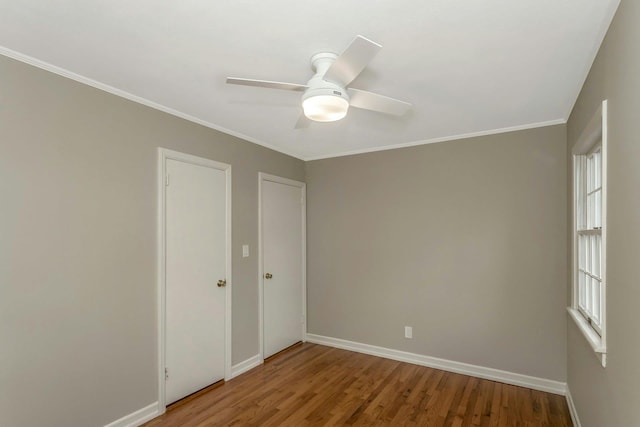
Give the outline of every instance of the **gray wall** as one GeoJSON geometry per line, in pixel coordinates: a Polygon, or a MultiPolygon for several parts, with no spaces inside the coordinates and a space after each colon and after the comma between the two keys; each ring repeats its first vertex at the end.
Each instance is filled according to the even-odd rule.
{"type": "MultiPolygon", "coordinates": [[[[607,367],[604,369],[572,320],[568,318],[568,383],[583,427],[622,427],[640,425],[638,410],[640,398],[640,334],[638,327],[638,305],[640,301],[640,287],[638,283],[638,255],[640,251],[640,166],[640,121],[638,117],[640,110],[640,2],[633,0],[622,0],[611,26],[568,122],[568,148],[569,152],[602,100],[609,99],[608,179],[607,306],[607,340],[608,354],[607,367]]],[[[571,194],[571,180],[566,190],[571,194]]]]}
{"type": "MultiPolygon", "coordinates": [[[[568,147],[563,125],[397,150],[309,162],[305,168],[308,185],[308,295],[309,332],[562,381],[566,375],[584,427],[636,425],[640,396],[640,343],[635,309],[640,297],[634,266],[640,247],[640,170],[637,166],[640,100],[640,3],[623,0],[567,125],[568,147]],[[571,180],[568,152],[602,99],[609,99],[610,117],[609,161],[608,366],[604,369],[564,310],[569,296],[567,226],[571,180]],[[414,326],[414,340],[403,339],[403,325],[414,326]]],[[[257,257],[241,258],[241,244],[257,245],[257,171],[262,171],[304,181],[305,165],[300,161],[136,104],[0,56],[0,338],[0,425],[101,426],[156,400],[155,248],[156,242],[156,147],[160,146],[233,164],[233,364],[258,353],[257,257]]]]}
{"type": "Polygon", "coordinates": [[[156,330],[156,147],[160,146],[232,164],[233,171],[233,364],[258,354],[258,325],[257,198],[258,170],[298,180],[304,180],[304,162],[111,95],[0,56],[0,364],[0,426],[96,426],[106,424],[157,400],[156,330]],[[247,259],[241,257],[241,245],[248,242],[254,255],[247,259]]]}
{"type": "Polygon", "coordinates": [[[566,127],[556,126],[402,149],[308,162],[306,166],[308,193],[308,332],[561,381],[565,381],[566,335],[565,319],[566,293],[566,127]],[[413,340],[404,339],[404,325],[413,326],[413,340]]]}

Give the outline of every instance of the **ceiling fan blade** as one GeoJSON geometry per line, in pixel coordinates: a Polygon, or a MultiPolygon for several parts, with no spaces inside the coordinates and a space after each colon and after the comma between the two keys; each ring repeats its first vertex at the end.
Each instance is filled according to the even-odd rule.
{"type": "Polygon", "coordinates": [[[328,69],[323,78],[341,85],[346,86],[357,77],[379,51],[382,46],[362,36],[358,35],[345,50],[328,69]]]}
{"type": "Polygon", "coordinates": [[[412,104],[371,92],[350,88],[346,90],[350,98],[350,106],[399,116],[405,114],[412,106],[412,104]]]}
{"type": "Polygon", "coordinates": [[[228,84],[232,84],[249,86],[269,88],[275,89],[295,91],[304,92],[309,86],[297,84],[281,82],[251,79],[231,77],[227,77],[226,82],[228,84]]]}

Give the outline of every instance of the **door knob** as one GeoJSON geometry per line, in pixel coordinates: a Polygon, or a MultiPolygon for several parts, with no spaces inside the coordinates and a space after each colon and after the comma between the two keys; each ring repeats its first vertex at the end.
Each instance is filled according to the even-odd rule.
{"type": "Polygon", "coordinates": [[[270,279],[274,276],[270,273],[266,273],[265,275],[265,279],[270,279]]]}
{"type": "Polygon", "coordinates": [[[217,286],[220,287],[225,287],[226,285],[226,280],[224,279],[220,279],[219,281],[218,279],[217,286]]]}

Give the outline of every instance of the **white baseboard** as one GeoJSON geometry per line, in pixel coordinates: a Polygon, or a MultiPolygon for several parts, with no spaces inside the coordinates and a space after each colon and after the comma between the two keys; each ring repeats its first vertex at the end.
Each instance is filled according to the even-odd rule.
{"type": "Polygon", "coordinates": [[[232,366],[231,371],[231,378],[234,378],[262,364],[263,362],[259,354],[257,354],[244,361],[232,366]]]}
{"type": "Polygon", "coordinates": [[[123,417],[105,426],[106,427],[136,427],[160,415],[159,407],[158,406],[158,401],[151,404],[134,412],[123,417]]]}
{"type": "Polygon", "coordinates": [[[569,409],[569,410],[574,427],[581,427],[581,425],[575,405],[568,385],[567,384],[566,393],[566,398],[569,409]]]}
{"type": "Polygon", "coordinates": [[[395,360],[467,375],[547,392],[562,395],[566,394],[566,383],[542,378],[534,377],[506,371],[438,358],[402,351],[355,342],[336,338],[328,337],[307,333],[307,338],[309,342],[353,351],[395,360]]]}

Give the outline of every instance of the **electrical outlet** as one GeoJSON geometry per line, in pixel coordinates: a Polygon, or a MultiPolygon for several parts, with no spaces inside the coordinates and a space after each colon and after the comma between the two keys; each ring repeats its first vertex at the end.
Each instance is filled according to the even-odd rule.
{"type": "Polygon", "coordinates": [[[410,339],[412,339],[412,327],[410,326],[405,326],[405,338],[410,339]]]}

